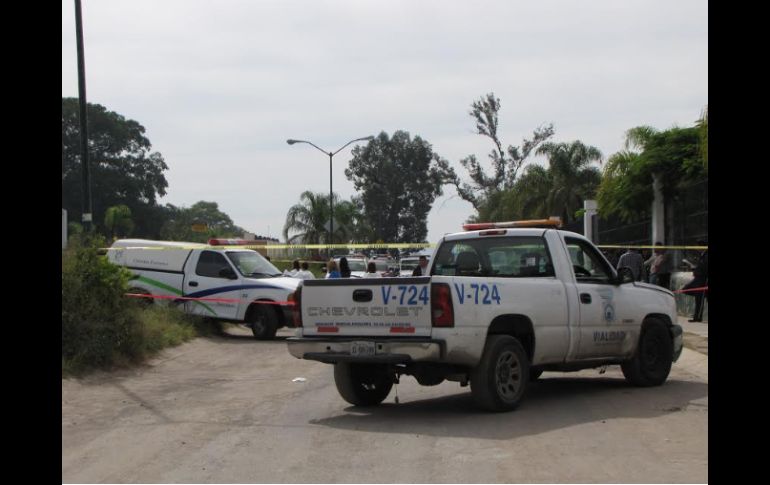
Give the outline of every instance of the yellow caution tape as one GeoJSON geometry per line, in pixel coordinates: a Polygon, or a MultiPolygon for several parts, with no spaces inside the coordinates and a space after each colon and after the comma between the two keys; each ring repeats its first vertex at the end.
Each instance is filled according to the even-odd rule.
{"type": "MultiPolygon", "coordinates": [[[[436,246],[432,243],[364,243],[342,244],[266,244],[244,245],[227,245],[209,246],[204,243],[193,246],[177,246],[171,247],[149,246],[137,246],[136,248],[153,250],[194,249],[208,248],[221,249],[296,249],[384,249],[431,248],[436,246]]],[[[600,245],[596,246],[601,249],[674,249],[697,250],[706,250],[709,246],[665,246],[643,245],[600,245]]],[[[134,249],[131,247],[118,247],[114,248],[102,248],[102,250],[111,250],[134,249]]]]}
{"type": "Polygon", "coordinates": [[[173,246],[173,247],[149,246],[102,248],[106,250],[137,249],[136,248],[157,250],[182,249],[199,249],[203,248],[226,249],[329,249],[365,249],[369,248],[380,249],[431,248],[436,244],[428,243],[362,243],[340,244],[266,244],[244,245],[240,244],[234,245],[220,245],[210,246],[202,243],[195,246],[173,246]]]}

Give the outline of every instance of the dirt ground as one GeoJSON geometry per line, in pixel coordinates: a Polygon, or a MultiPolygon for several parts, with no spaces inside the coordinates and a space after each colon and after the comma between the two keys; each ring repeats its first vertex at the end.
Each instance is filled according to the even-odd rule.
{"type": "Polygon", "coordinates": [[[619,368],[609,368],[605,374],[592,370],[569,374],[547,373],[531,387],[518,411],[491,415],[475,409],[469,390],[449,381],[434,387],[420,387],[412,377],[405,377],[397,387],[400,404],[394,403],[395,389],[380,407],[354,408],[337,395],[330,365],[296,359],[287,353],[284,338],[293,333],[283,328],[276,341],[254,341],[247,329],[237,329],[222,337],[201,338],[168,350],[140,368],[62,380],[62,480],[67,483],[252,483],[257,482],[286,483],[490,483],[513,482],[705,483],[708,479],[708,356],[685,348],[665,385],[654,388],[633,388],[625,383],[619,368]]]}

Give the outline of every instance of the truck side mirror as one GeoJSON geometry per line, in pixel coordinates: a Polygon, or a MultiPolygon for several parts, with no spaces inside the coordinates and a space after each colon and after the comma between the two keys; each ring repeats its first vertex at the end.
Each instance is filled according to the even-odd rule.
{"type": "Polygon", "coordinates": [[[219,272],[219,277],[230,279],[237,279],[237,276],[235,272],[232,268],[226,267],[228,268],[222,268],[219,272]]]}
{"type": "Polygon", "coordinates": [[[618,279],[615,281],[620,285],[635,281],[634,275],[632,270],[628,267],[623,266],[618,271],[618,279]]]}

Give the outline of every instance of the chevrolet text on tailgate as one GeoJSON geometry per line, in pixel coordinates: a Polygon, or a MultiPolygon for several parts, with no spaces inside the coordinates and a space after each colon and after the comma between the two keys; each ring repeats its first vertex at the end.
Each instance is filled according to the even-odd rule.
{"type": "Polygon", "coordinates": [[[512,410],[519,404],[529,384],[545,371],[567,372],[619,364],[626,379],[636,386],[662,385],[682,350],[682,329],[677,322],[674,294],[657,286],[634,282],[632,273],[625,268],[618,274],[594,245],[579,234],[554,229],[559,220],[467,224],[464,232],[445,236],[438,242],[430,266],[429,277],[305,280],[292,297],[295,303],[293,314],[297,335],[287,340],[288,350],[295,357],[333,364],[335,382],[340,395],[351,404],[362,406],[381,404],[402,375],[413,375],[421,385],[437,385],[447,379],[471,386],[472,396],[480,407],[493,411],[512,410]]]}

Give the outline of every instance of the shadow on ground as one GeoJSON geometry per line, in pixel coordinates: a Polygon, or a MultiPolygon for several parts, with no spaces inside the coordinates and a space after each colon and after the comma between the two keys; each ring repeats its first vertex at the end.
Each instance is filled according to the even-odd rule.
{"type": "Polygon", "coordinates": [[[591,423],[604,423],[608,420],[653,418],[676,412],[708,411],[707,404],[691,403],[708,396],[708,383],[670,380],[661,387],[647,388],[632,388],[621,378],[600,377],[595,378],[556,377],[544,379],[532,384],[525,399],[516,411],[504,413],[490,413],[479,411],[466,387],[461,394],[401,403],[386,403],[376,407],[365,408],[349,406],[343,415],[310,421],[314,424],[340,429],[448,437],[463,437],[504,440],[543,433],[573,426],[591,423]]]}

